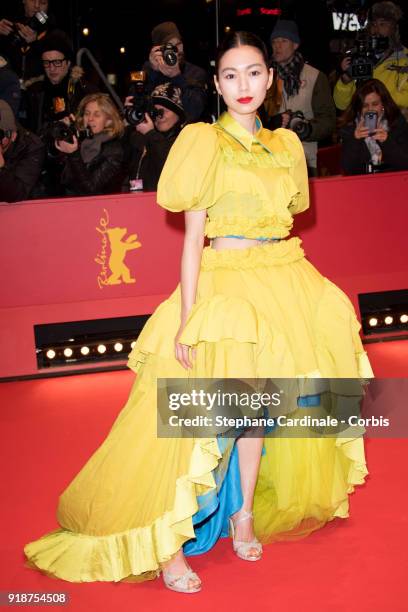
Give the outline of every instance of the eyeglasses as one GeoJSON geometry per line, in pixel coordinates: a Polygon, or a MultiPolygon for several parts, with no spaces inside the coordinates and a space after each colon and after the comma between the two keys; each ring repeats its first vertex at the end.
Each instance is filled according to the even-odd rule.
{"type": "Polygon", "coordinates": [[[57,67],[61,67],[64,61],[66,61],[66,58],[61,58],[63,59],[46,60],[42,60],[42,63],[45,68],[47,68],[52,65],[52,66],[57,67]]]}

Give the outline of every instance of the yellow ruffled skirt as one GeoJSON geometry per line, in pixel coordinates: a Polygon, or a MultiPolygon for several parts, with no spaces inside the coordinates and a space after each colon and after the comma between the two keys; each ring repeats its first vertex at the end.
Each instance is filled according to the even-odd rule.
{"type": "MultiPolygon", "coordinates": [[[[186,542],[195,536],[193,517],[198,509],[198,498],[216,489],[214,473],[222,458],[217,438],[157,438],[156,378],[185,377],[187,373],[174,358],[174,338],[180,322],[180,287],[158,307],[145,326],[129,358],[129,366],[138,374],[127,403],[116,420],[107,438],[60,497],[58,508],[59,529],[27,545],[24,549],[30,564],[56,577],[75,582],[154,578],[161,563],[167,560],[186,542]]],[[[276,243],[270,243],[242,250],[222,250],[204,249],[196,301],[180,341],[196,347],[196,356],[190,376],[205,378],[370,377],[372,372],[359,337],[359,325],[350,302],[343,292],[325,278],[306,260],[298,237],[276,243]]],[[[273,438],[266,438],[254,500],[255,531],[262,542],[305,536],[334,517],[348,517],[348,496],[367,476],[362,438],[273,438]]]]}

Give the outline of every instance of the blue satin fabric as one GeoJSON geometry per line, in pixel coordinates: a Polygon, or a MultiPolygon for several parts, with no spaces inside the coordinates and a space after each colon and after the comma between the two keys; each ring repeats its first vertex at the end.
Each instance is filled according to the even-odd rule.
{"type": "MultiPolygon", "coordinates": [[[[199,509],[193,517],[193,523],[196,537],[186,542],[183,547],[184,555],[189,556],[198,555],[208,551],[212,548],[220,537],[228,537],[229,533],[228,519],[240,509],[243,503],[239,467],[238,451],[236,439],[219,436],[217,439],[219,448],[223,458],[213,473],[217,488],[197,498],[199,509]]],[[[317,407],[320,403],[320,395],[311,395],[298,398],[297,403],[299,408],[317,407]]],[[[268,427],[265,433],[269,433],[276,427],[268,427]]],[[[265,453],[264,447],[261,454],[265,453]]]]}

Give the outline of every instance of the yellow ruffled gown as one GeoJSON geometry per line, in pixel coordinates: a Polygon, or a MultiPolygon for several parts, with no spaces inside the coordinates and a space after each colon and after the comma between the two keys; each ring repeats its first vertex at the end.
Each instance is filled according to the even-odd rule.
{"type": "MultiPolygon", "coordinates": [[[[180,323],[180,287],[158,307],[145,326],[129,358],[129,367],[138,373],[127,403],[120,413],[107,438],[59,498],[58,519],[61,528],[24,547],[29,563],[52,575],[72,582],[144,579],[155,576],[161,562],[169,559],[184,543],[194,537],[193,517],[198,509],[198,498],[215,489],[214,473],[222,457],[217,438],[157,438],[156,419],[156,378],[186,377],[186,372],[174,358],[174,338],[180,323]]],[[[196,300],[180,341],[197,349],[191,376],[204,378],[369,377],[373,375],[359,336],[359,326],[352,305],[343,292],[323,276],[305,259],[300,240],[296,237],[240,250],[216,251],[207,246],[203,253],[196,300]]],[[[282,128],[273,132],[260,128],[252,136],[226,112],[215,125],[200,123],[185,127],[172,148],[161,176],[158,191],[158,204],[172,211],[207,209],[206,235],[210,238],[227,235],[284,239],[290,234],[294,215],[308,208],[308,180],[302,145],[295,134],[282,128]]],[[[363,483],[367,473],[362,437],[358,438],[266,438],[254,500],[255,529],[262,542],[304,536],[335,517],[348,517],[348,497],[355,485],[363,483]]]]}

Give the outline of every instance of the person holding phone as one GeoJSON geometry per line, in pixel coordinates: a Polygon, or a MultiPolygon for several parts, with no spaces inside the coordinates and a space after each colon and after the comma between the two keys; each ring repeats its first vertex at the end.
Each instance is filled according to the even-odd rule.
{"type": "Polygon", "coordinates": [[[408,170],[408,124],[398,107],[381,81],[374,79],[367,81],[356,91],[348,108],[340,119],[339,126],[339,133],[342,144],[342,167],[346,174],[360,174],[384,171],[408,170]]]}

